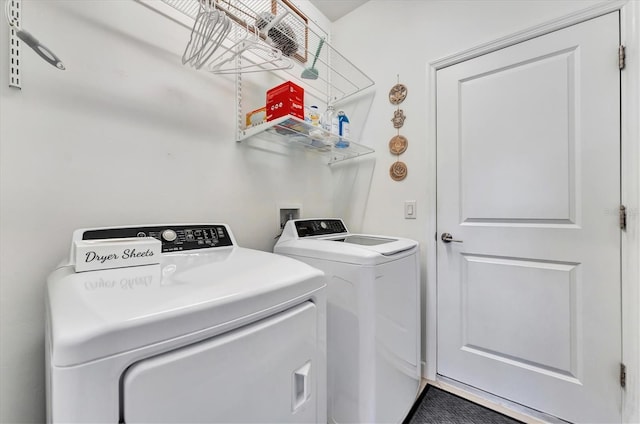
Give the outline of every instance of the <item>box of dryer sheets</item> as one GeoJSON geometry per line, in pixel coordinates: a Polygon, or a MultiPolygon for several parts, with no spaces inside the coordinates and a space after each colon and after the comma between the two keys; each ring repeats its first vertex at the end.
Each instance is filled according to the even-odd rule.
{"type": "Polygon", "coordinates": [[[266,122],[266,107],[262,107],[252,111],[246,114],[246,119],[245,123],[247,128],[266,122]]]}
{"type": "Polygon", "coordinates": [[[290,115],[304,120],[304,89],[290,81],[284,83],[268,90],[266,97],[266,104],[267,122],[286,115],[290,115]]]}
{"type": "Polygon", "coordinates": [[[161,251],[161,241],[152,237],[140,237],[136,238],[121,238],[94,240],[77,240],[74,242],[75,258],[75,272],[81,272],[95,270],[155,264],[160,263],[161,251]]]}

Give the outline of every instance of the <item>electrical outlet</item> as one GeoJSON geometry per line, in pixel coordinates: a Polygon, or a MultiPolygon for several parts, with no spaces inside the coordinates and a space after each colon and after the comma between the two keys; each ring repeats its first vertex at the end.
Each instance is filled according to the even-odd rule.
{"type": "Polygon", "coordinates": [[[408,200],[404,202],[404,215],[405,219],[416,219],[417,215],[416,202],[415,200],[408,200]]]}

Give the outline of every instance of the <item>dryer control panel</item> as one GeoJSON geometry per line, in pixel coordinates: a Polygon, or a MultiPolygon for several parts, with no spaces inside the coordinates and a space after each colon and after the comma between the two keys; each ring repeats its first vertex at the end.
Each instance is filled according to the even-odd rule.
{"type": "Polygon", "coordinates": [[[172,226],[168,226],[125,227],[117,228],[95,229],[85,231],[82,236],[82,240],[96,240],[116,238],[153,237],[161,241],[162,245],[162,252],[166,253],[184,251],[207,248],[218,247],[233,246],[233,241],[225,225],[194,225],[172,226]]]}
{"type": "Polygon", "coordinates": [[[304,237],[326,235],[347,233],[347,229],[341,219],[313,219],[311,220],[295,220],[295,226],[298,237],[304,237]]]}

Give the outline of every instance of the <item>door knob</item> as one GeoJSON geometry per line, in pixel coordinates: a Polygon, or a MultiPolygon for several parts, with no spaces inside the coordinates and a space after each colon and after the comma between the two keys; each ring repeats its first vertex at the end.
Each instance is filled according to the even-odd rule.
{"type": "Polygon", "coordinates": [[[464,241],[460,240],[456,240],[452,238],[454,237],[449,233],[442,233],[441,238],[442,241],[446,243],[456,242],[457,243],[461,243],[464,241]]]}

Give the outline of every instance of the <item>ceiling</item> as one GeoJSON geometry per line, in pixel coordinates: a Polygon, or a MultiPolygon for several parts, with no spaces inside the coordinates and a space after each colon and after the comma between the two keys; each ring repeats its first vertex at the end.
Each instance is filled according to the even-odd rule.
{"type": "Polygon", "coordinates": [[[333,22],[360,6],[369,0],[310,0],[311,3],[333,22]]]}

